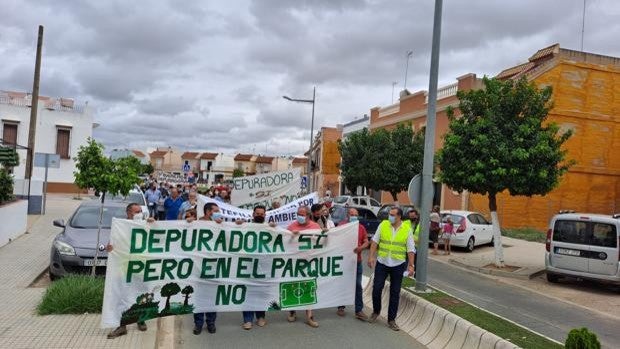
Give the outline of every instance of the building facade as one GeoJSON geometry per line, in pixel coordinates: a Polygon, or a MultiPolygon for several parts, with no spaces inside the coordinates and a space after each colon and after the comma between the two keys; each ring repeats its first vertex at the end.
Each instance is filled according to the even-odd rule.
{"type": "MultiPolygon", "coordinates": [[[[39,96],[34,153],[60,154],[60,168],[48,168],[48,177],[47,192],[75,192],[79,190],[74,182],[75,161],[73,159],[77,154],[80,147],[87,144],[87,139],[92,136],[93,128],[97,126],[93,121],[92,109],[86,104],[78,104],[72,99],[39,96]]],[[[14,168],[15,188],[17,194],[24,194],[23,187],[27,157],[28,134],[30,125],[31,95],[26,93],[6,91],[0,91],[0,123],[3,145],[16,147],[20,158],[19,165],[14,168]]],[[[34,167],[32,174],[32,183],[44,181],[45,169],[40,167],[34,167]]]]}
{"type": "Polygon", "coordinates": [[[234,160],[235,164],[235,168],[243,171],[245,176],[256,174],[256,156],[251,154],[242,154],[240,153],[235,155],[234,160]]]}
{"type": "Polygon", "coordinates": [[[342,124],[335,127],[321,127],[314,140],[313,147],[309,152],[309,156],[311,163],[311,167],[310,180],[312,184],[313,191],[318,192],[320,197],[324,197],[328,189],[332,194],[337,193],[340,187],[340,171],[339,167],[340,159],[340,154],[338,148],[338,142],[341,138],[342,134],[342,124]]]}

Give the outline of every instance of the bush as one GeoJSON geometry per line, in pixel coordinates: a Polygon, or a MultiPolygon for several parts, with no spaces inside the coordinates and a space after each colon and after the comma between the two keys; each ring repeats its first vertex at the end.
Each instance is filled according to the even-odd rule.
{"type": "Polygon", "coordinates": [[[93,277],[85,275],[68,275],[54,282],[49,286],[37,308],[38,315],[62,314],[100,313],[102,308],[104,287],[104,277],[93,277]]]}
{"type": "Polygon", "coordinates": [[[579,329],[574,329],[570,331],[566,340],[565,345],[565,349],[600,349],[601,345],[597,338],[596,334],[592,333],[586,328],[579,329]]]}
{"type": "Polygon", "coordinates": [[[13,191],[13,179],[6,169],[2,168],[0,170],[0,204],[10,201],[14,200],[13,191]]]}

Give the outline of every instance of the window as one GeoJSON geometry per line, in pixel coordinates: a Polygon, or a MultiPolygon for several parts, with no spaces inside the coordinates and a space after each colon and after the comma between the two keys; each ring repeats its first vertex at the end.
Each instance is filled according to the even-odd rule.
{"type": "Polygon", "coordinates": [[[163,159],[159,158],[157,159],[155,159],[155,168],[157,169],[161,169],[163,165],[163,159]]]}
{"type": "Polygon", "coordinates": [[[617,235],[616,228],[614,225],[603,223],[594,223],[593,226],[591,244],[595,246],[608,247],[613,248],[617,247],[617,235]]]}
{"type": "Polygon", "coordinates": [[[374,199],[370,198],[370,202],[371,206],[377,207],[381,207],[381,204],[377,201],[374,199]]]}
{"type": "Polygon", "coordinates": [[[70,134],[71,130],[66,128],[57,128],[57,135],[56,154],[60,155],[61,159],[70,159],[70,154],[69,150],[70,148],[70,134]]]}
{"type": "Polygon", "coordinates": [[[17,143],[17,130],[18,124],[16,123],[12,123],[7,122],[3,123],[3,135],[2,137],[4,146],[5,145],[16,145],[17,143]]]}
{"type": "Polygon", "coordinates": [[[553,241],[569,243],[578,244],[587,244],[587,223],[585,222],[564,220],[558,220],[555,224],[553,232],[553,241]]]}
{"type": "Polygon", "coordinates": [[[366,199],[362,198],[359,198],[359,205],[366,206],[367,206],[367,204],[366,199]]]}

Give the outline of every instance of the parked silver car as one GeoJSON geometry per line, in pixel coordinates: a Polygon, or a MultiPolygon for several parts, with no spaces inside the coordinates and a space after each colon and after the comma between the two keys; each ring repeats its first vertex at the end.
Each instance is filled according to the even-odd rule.
{"type": "Polygon", "coordinates": [[[63,219],[58,219],[53,222],[54,226],[60,227],[64,230],[56,236],[51,247],[49,273],[52,280],[69,273],[89,273],[94,261],[95,251],[99,250],[96,272],[100,274],[104,274],[107,260],[107,254],[105,247],[109,240],[112,217],[126,218],[126,203],[114,202],[108,202],[104,203],[102,227],[99,245],[97,245],[97,233],[100,205],[99,200],[92,200],[81,204],[72,215],[66,224],[63,219]]]}
{"type": "Polygon", "coordinates": [[[549,282],[557,282],[560,276],[569,276],[612,283],[620,285],[620,215],[613,216],[596,214],[573,213],[557,214],[551,220],[547,234],[545,260],[547,278],[549,282]]]}

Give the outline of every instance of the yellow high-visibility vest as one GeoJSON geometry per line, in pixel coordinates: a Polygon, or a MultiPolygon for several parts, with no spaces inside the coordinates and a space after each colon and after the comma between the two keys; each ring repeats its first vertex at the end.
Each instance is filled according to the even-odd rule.
{"type": "Polygon", "coordinates": [[[407,251],[407,240],[411,227],[409,224],[402,223],[395,235],[392,234],[392,227],[389,221],[383,221],[379,226],[378,230],[380,234],[380,241],[378,247],[378,256],[384,258],[390,257],[395,260],[402,261],[406,261],[407,251]]]}

